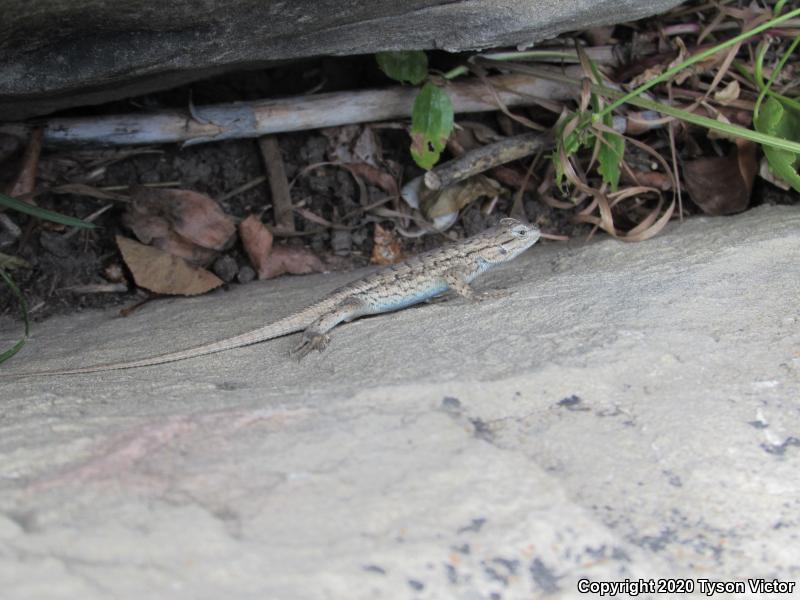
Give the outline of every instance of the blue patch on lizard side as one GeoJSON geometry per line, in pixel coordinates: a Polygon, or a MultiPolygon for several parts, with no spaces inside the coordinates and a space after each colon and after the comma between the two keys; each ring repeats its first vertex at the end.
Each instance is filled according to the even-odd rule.
{"type": "Polygon", "coordinates": [[[391,299],[388,298],[378,304],[379,310],[388,311],[398,310],[424,301],[446,291],[448,287],[445,283],[437,286],[417,291],[415,293],[391,299]]]}

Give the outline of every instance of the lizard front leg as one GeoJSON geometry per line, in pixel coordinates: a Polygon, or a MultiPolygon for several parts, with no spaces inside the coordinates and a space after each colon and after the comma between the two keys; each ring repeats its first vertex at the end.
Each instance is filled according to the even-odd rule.
{"type": "Polygon", "coordinates": [[[450,289],[460,296],[469,300],[477,302],[485,299],[506,297],[509,293],[505,290],[489,290],[480,292],[476,292],[467,281],[466,272],[461,269],[452,269],[445,274],[445,279],[450,289]]]}
{"type": "Polygon", "coordinates": [[[464,270],[455,268],[448,271],[444,276],[449,288],[460,296],[469,300],[475,300],[477,295],[467,280],[466,272],[464,270]]]}
{"type": "Polygon", "coordinates": [[[333,309],[319,317],[304,331],[300,343],[289,353],[299,360],[315,349],[321,352],[326,348],[330,341],[329,331],[342,322],[348,322],[367,313],[367,306],[363,300],[355,297],[350,297],[336,305],[333,309]]]}

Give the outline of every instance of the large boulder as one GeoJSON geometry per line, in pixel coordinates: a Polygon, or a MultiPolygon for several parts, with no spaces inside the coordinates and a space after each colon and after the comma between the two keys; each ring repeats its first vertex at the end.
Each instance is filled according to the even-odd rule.
{"type": "Polygon", "coordinates": [[[569,3],[540,0],[478,0],[466,1],[424,0],[359,2],[352,0],[302,0],[291,2],[268,0],[206,0],[202,2],[147,0],[112,2],[105,0],[0,0],[0,120],[20,119],[78,105],[104,102],[162,89],[235,69],[252,68],[280,60],[321,55],[363,54],[390,49],[427,49],[468,50],[500,45],[530,44],[565,31],[640,18],[678,4],[678,0],[575,0],[569,3]]]}
{"type": "MultiPolygon", "coordinates": [[[[341,273],[275,280],[202,297],[152,303],[126,319],[98,311],[53,319],[35,326],[35,337],[9,365],[0,365],[0,590],[9,600],[140,598],[578,598],[579,580],[608,581],[688,577],[698,596],[701,578],[726,582],[753,576],[795,581],[800,568],[797,546],[800,487],[800,330],[797,304],[800,260],[800,210],[796,207],[762,207],[734,218],[694,218],[645,243],[544,244],[487,275],[480,286],[508,289],[506,298],[436,303],[337,327],[330,348],[299,363],[286,356],[296,337],[153,368],[15,381],[3,376],[10,371],[123,360],[192,345],[260,326],[309,302],[353,276],[341,273]]],[[[0,347],[7,348],[22,325],[0,319],[0,347]]]]}

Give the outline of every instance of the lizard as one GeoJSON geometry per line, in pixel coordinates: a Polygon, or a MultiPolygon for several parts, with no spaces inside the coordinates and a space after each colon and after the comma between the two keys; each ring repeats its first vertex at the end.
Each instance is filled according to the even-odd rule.
{"type": "Polygon", "coordinates": [[[337,289],[319,301],[298,312],[259,328],[231,337],[183,350],[127,361],[48,371],[9,373],[10,377],[33,376],[68,375],[146,367],[188,359],[247,346],[302,331],[300,342],[290,353],[300,359],[313,350],[322,351],[330,341],[329,333],[336,325],[362,317],[398,310],[422,302],[449,291],[468,299],[477,300],[488,294],[475,293],[470,284],[474,279],[492,267],[512,260],[536,243],[540,236],[539,227],[510,218],[504,218],[496,225],[477,235],[416,256],[394,265],[389,266],[337,289]]]}

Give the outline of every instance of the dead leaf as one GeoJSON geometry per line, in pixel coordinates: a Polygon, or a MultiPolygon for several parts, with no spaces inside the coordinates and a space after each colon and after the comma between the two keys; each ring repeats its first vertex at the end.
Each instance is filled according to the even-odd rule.
{"type": "Polygon", "coordinates": [[[659,64],[648,68],[638,75],[631,79],[629,85],[633,88],[640,86],[661,75],[664,70],[664,65],[659,64]]]}
{"type": "Polygon", "coordinates": [[[697,159],[686,163],[683,169],[684,181],[693,201],[708,215],[727,215],[743,211],[749,206],[754,178],[758,168],[756,157],[756,144],[742,140],[726,157],[710,157],[697,159]]]}
{"type": "Polygon", "coordinates": [[[123,218],[123,223],[132,230],[140,241],[186,259],[197,265],[206,265],[213,261],[219,251],[228,247],[231,243],[236,230],[233,220],[224,213],[216,201],[205,195],[188,190],[146,188],[140,185],[132,190],[131,202],[123,218]]]}
{"type": "Polygon", "coordinates": [[[714,97],[715,101],[723,105],[727,105],[739,99],[741,91],[738,81],[734,79],[729,82],[724,88],[715,92],[714,97]]]}
{"type": "Polygon", "coordinates": [[[270,279],[286,273],[293,274],[307,274],[315,272],[322,272],[325,268],[319,258],[309,250],[304,248],[293,248],[281,245],[275,245],[271,253],[258,272],[259,279],[270,279]]]}
{"type": "Polygon", "coordinates": [[[353,148],[353,154],[354,160],[350,162],[365,163],[375,167],[380,166],[383,156],[382,149],[379,138],[371,127],[365,125],[356,139],[353,148]]]}
{"type": "Polygon", "coordinates": [[[360,131],[360,125],[343,125],[345,126],[326,128],[319,131],[328,141],[328,147],[326,153],[329,161],[343,163],[352,162],[353,159],[352,146],[360,131]]]}
{"type": "Polygon", "coordinates": [[[239,224],[239,231],[242,242],[250,260],[260,279],[269,279],[285,273],[296,274],[305,274],[324,271],[324,266],[318,257],[310,251],[304,248],[292,248],[280,245],[275,245],[273,235],[255,215],[250,215],[239,224]]]}
{"type": "Polygon", "coordinates": [[[621,173],[621,179],[627,183],[655,188],[664,191],[672,190],[672,179],[666,174],[659,171],[646,171],[635,169],[627,170],[623,169],[621,173]],[[634,179],[631,175],[635,175],[634,179]]]}
{"type": "Polygon", "coordinates": [[[469,142],[462,138],[460,138],[461,143],[469,150],[482,145],[486,145],[500,141],[505,138],[489,126],[483,123],[468,121],[459,121],[461,131],[468,132],[473,141],[469,142]]]}
{"type": "Polygon", "coordinates": [[[374,244],[371,259],[371,263],[379,265],[387,265],[397,263],[403,259],[403,249],[401,243],[391,231],[385,229],[377,223],[375,225],[373,237],[374,244]]]}
{"type": "Polygon", "coordinates": [[[182,237],[202,247],[217,250],[222,250],[229,246],[236,229],[233,220],[223,212],[218,203],[208,196],[189,190],[165,189],[138,187],[133,189],[133,203],[140,202],[163,211],[175,232],[182,237]]]}
{"type": "Polygon", "coordinates": [[[140,287],[160,294],[183,295],[195,295],[204,293],[220,286],[223,282],[212,273],[204,269],[190,265],[187,261],[163,251],[121,236],[116,236],[116,241],[125,262],[132,274],[135,282],[140,287]]]}
{"type": "Polygon", "coordinates": [[[323,129],[322,133],[329,141],[327,154],[330,161],[340,163],[365,163],[374,167],[380,166],[383,154],[379,138],[371,127],[360,125],[348,125],[344,126],[323,129]]]}
{"type": "Polygon", "coordinates": [[[505,189],[497,182],[483,175],[477,175],[466,180],[450,185],[439,191],[438,195],[434,195],[424,199],[422,205],[422,211],[428,219],[432,219],[457,212],[475,200],[481,197],[493,197],[507,193],[505,189]]]}
{"type": "Polygon", "coordinates": [[[356,176],[360,177],[372,185],[381,189],[387,193],[393,195],[399,195],[399,188],[396,180],[391,174],[371,165],[364,163],[351,163],[343,166],[356,176]]]}
{"type": "Polygon", "coordinates": [[[239,223],[239,233],[242,244],[255,270],[260,271],[261,266],[271,252],[273,244],[274,237],[270,230],[264,226],[264,225],[256,215],[250,215],[239,223]]]}
{"type": "Polygon", "coordinates": [[[206,266],[212,263],[219,254],[217,251],[201,247],[186,240],[173,232],[168,232],[166,237],[158,238],[154,239],[151,245],[159,249],[184,259],[196,266],[206,266]]]}

